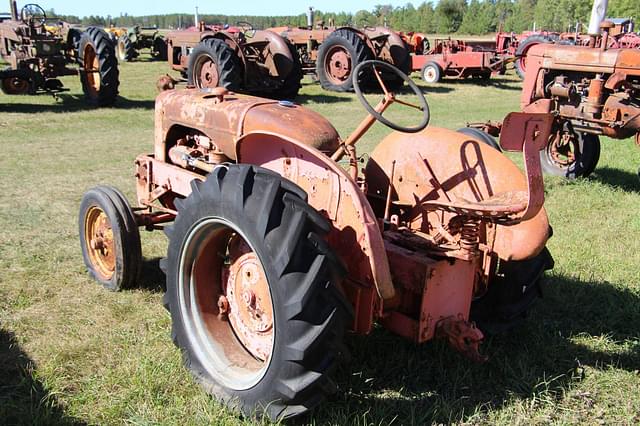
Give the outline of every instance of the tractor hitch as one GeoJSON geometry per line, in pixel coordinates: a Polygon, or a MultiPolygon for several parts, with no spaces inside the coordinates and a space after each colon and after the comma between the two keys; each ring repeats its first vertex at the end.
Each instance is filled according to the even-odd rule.
{"type": "Polygon", "coordinates": [[[483,333],[476,327],[474,323],[467,321],[460,314],[456,317],[452,316],[440,320],[436,325],[435,337],[440,338],[446,338],[451,347],[472,361],[479,363],[483,363],[488,360],[488,356],[480,354],[479,347],[484,338],[483,333]]]}

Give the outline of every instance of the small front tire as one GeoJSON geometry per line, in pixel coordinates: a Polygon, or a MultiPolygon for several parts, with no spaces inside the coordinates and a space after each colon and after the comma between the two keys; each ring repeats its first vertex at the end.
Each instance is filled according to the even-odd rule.
{"type": "Polygon", "coordinates": [[[423,80],[428,83],[437,83],[442,79],[442,75],[443,71],[439,64],[435,62],[427,62],[423,67],[421,71],[421,76],[423,80]]]}
{"type": "Polygon", "coordinates": [[[140,237],[138,227],[132,209],[123,194],[115,188],[106,186],[98,186],[86,192],[81,202],[79,216],[79,231],[81,247],[84,261],[90,275],[108,290],[115,291],[133,287],[138,279],[142,259],[140,237]]]}

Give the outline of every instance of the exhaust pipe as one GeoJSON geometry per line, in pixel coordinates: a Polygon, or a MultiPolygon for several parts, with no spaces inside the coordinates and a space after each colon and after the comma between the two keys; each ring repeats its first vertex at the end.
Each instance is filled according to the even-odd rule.
{"type": "Polygon", "coordinates": [[[314,9],[313,7],[309,7],[307,15],[307,26],[309,30],[312,30],[314,25],[314,9]]]}
{"type": "Polygon", "coordinates": [[[588,29],[588,34],[595,36],[600,34],[600,26],[602,22],[605,18],[607,13],[608,5],[608,0],[594,0],[594,3],[592,9],[590,21],[588,29]]]}
{"type": "Polygon", "coordinates": [[[18,16],[17,5],[16,0],[11,0],[10,3],[10,8],[12,19],[12,20],[16,21],[19,19],[18,16]]]}

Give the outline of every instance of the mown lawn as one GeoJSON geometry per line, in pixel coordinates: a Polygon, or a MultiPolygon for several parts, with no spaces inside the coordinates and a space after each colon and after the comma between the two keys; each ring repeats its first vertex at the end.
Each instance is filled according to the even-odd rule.
{"type": "MultiPolygon", "coordinates": [[[[143,233],[144,270],[139,289],[110,294],[90,280],[83,263],[78,242],[77,213],[83,191],[97,184],[115,185],[134,198],[133,160],[137,154],[151,150],[153,138],[153,108],[156,78],[167,71],[164,63],[138,62],[121,66],[121,98],[115,108],[86,109],[76,77],[63,79],[70,90],[57,101],[50,96],[24,97],[0,96],[0,277],[0,424],[247,424],[211,400],[192,380],[170,338],[170,318],[161,305],[164,278],[157,265],[167,248],[163,233],[143,233]]],[[[488,339],[483,350],[492,357],[486,365],[473,365],[453,352],[443,342],[432,342],[419,347],[377,328],[371,336],[347,338],[354,358],[335,375],[341,392],[299,423],[341,425],[455,423],[478,424],[539,424],[543,423],[640,424],[640,181],[637,175],[640,153],[631,140],[604,140],[600,164],[592,177],[572,182],[546,178],[546,205],[555,234],[548,244],[557,264],[548,276],[546,294],[523,325],[511,334],[488,339]]],[[[483,85],[461,82],[424,86],[432,111],[432,125],[456,129],[469,121],[498,120],[519,106],[520,82],[510,75],[483,85]]],[[[353,94],[326,93],[308,80],[298,101],[326,116],[345,137],[365,113],[353,94]]],[[[362,143],[360,152],[369,150],[390,130],[377,124],[362,143]]]]}

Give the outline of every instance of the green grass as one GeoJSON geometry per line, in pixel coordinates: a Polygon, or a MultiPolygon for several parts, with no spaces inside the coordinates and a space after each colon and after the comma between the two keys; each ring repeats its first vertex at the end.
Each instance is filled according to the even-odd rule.
{"type": "MultiPolygon", "coordinates": [[[[94,283],[85,272],[78,241],[77,212],[83,191],[97,184],[117,185],[131,198],[134,194],[133,159],[153,146],[153,104],[156,78],[167,71],[165,64],[138,62],[121,66],[121,98],[116,108],[86,109],[76,77],[63,79],[69,90],[56,101],[51,96],[21,97],[0,96],[0,181],[4,186],[0,194],[0,424],[243,424],[213,401],[193,382],[170,338],[170,318],[161,305],[163,275],[157,270],[157,259],[163,256],[167,245],[163,233],[142,233],[145,271],[140,289],[111,294],[94,283]]],[[[639,424],[640,408],[640,185],[636,172],[640,156],[632,141],[604,140],[599,167],[591,178],[573,182],[546,178],[546,205],[555,234],[548,244],[557,264],[548,277],[546,294],[523,325],[512,333],[487,340],[484,351],[492,357],[486,365],[474,365],[452,352],[442,341],[416,346],[379,328],[368,337],[352,336],[347,339],[354,358],[335,375],[341,392],[300,423],[358,425],[448,423],[484,424],[599,423],[639,424]]],[[[456,129],[468,121],[497,120],[519,107],[520,82],[507,75],[482,86],[458,81],[424,87],[431,106],[432,125],[456,129]]],[[[353,94],[325,93],[316,85],[306,82],[299,101],[326,116],[345,137],[365,114],[353,94]]],[[[360,146],[360,153],[369,150],[390,130],[376,124],[360,146]]]]}

